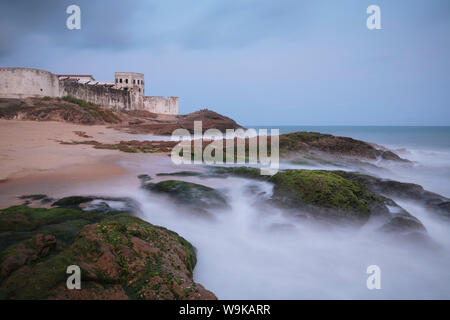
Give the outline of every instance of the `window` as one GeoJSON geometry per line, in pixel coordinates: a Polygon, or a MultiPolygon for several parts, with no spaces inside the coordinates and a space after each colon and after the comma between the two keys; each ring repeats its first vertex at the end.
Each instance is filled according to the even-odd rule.
{"type": "Polygon", "coordinates": [[[120,79],[120,83],[122,83],[122,79],[120,79]]]}
{"type": "Polygon", "coordinates": [[[126,78],[125,83],[128,84],[128,79],[127,80],[126,78]]]}
{"type": "Polygon", "coordinates": [[[138,80],[138,84],[140,84],[140,80],[138,80]]]}
{"type": "Polygon", "coordinates": [[[118,83],[118,79],[116,77],[115,82],[118,83]]]}
{"type": "Polygon", "coordinates": [[[136,84],[136,80],[134,78],[133,80],[133,84],[136,84]]]}

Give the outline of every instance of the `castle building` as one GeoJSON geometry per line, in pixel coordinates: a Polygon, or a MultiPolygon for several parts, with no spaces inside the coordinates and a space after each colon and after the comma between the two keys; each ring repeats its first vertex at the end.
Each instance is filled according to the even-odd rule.
{"type": "Polygon", "coordinates": [[[114,78],[114,82],[104,82],[96,81],[92,75],[74,75],[54,74],[48,71],[30,68],[0,68],[0,98],[9,98],[52,97],[59,97],[70,96],[100,105],[101,106],[118,110],[146,110],[154,113],[165,114],[179,114],[178,97],[145,96],[145,85],[144,74],[140,73],[124,72],[116,72],[114,78]]]}

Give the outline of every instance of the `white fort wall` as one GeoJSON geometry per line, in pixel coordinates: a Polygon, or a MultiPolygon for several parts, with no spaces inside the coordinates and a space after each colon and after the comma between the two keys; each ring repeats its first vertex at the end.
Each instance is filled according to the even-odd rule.
{"type": "Polygon", "coordinates": [[[179,112],[178,101],[178,97],[167,97],[169,98],[154,96],[144,97],[144,109],[154,113],[169,114],[178,114],[179,112]]]}
{"type": "Polygon", "coordinates": [[[132,98],[130,92],[114,88],[109,86],[93,85],[78,83],[76,80],[69,79],[65,80],[60,80],[60,97],[69,96],[84,100],[104,107],[119,110],[129,110],[133,109],[132,98]]]}
{"type": "Polygon", "coordinates": [[[114,83],[101,83],[94,80],[88,82],[78,81],[75,76],[66,77],[56,75],[44,70],[25,68],[0,68],[0,98],[18,98],[41,97],[47,96],[52,97],[56,97],[71,96],[109,108],[131,110],[146,110],[154,113],[167,114],[178,114],[179,110],[178,103],[178,97],[151,97],[144,95],[144,75],[140,73],[120,72],[115,72],[115,79],[114,83]]]}
{"type": "Polygon", "coordinates": [[[43,70],[27,68],[0,68],[0,97],[7,98],[16,98],[39,97],[49,96],[54,97],[59,96],[59,81],[57,76],[49,72],[43,70]]]}

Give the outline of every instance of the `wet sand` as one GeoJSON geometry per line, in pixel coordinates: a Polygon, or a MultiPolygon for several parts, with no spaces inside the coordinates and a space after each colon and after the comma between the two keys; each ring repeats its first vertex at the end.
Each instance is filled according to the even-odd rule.
{"type": "Polygon", "coordinates": [[[122,165],[128,159],[144,157],[144,162],[148,165],[159,159],[167,159],[167,155],[144,155],[128,154],[114,150],[105,150],[95,149],[89,145],[62,145],[58,141],[72,141],[94,140],[104,143],[116,143],[125,137],[113,129],[103,126],[88,126],[57,122],[45,122],[10,120],[0,120],[0,208],[23,203],[17,196],[33,194],[47,194],[51,196],[58,196],[71,191],[79,186],[93,185],[97,182],[103,184],[130,174],[132,170],[122,165]],[[83,138],[74,133],[74,131],[82,131],[93,138],[83,138]]]}
{"type": "Polygon", "coordinates": [[[9,120],[0,120],[0,180],[7,180],[41,172],[78,164],[86,163],[99,160],[100,158],[115,154],[115,152],[110,150],[94,150],[91,146],[83,145],[62,145],[57,141],[72,141],[95,140],[108,143],[115,142],[111,135],[118,132],[105,126],[87,126],[56,122],[44,122],[9,120]],[[93,138],[83,138],[75,134],[74,131],[82,131],[93,138]]]}

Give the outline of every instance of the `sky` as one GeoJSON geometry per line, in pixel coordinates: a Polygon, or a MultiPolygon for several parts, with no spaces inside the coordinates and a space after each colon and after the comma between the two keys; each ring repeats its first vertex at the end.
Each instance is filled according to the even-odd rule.
{"type": "Polygon", "coordinates": [[[207,108],[228,116],[245,125],[450,125],[450,1],[446,0],[171,0],[142,0],[124,1],[102,0],[42,0],[38,1],[2,0],[0,4],[0,66],[40,68],[59,74],[91,74],[99,81],[113,81],[115,71],[145,73],[146,95],[179,96],[181,114],[207,108]],[[81,7],[81,30],[68,30],[66,9],[71,3],[81,7]],[[366,25],[368,5],[378,5],[381,10],[381,30],[369,30],[366,25]]]}

